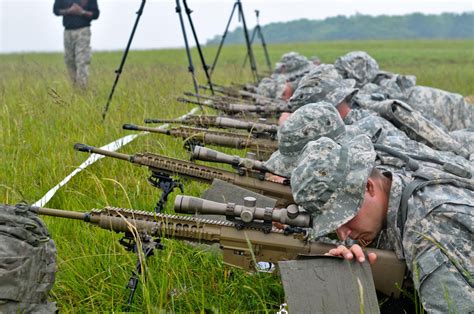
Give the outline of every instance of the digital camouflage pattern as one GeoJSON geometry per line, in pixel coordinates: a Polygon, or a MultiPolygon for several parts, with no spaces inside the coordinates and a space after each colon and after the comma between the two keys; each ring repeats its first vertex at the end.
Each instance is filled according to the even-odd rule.
{"type": "Polygon", "coordinates": [[[383,85],[382,82],[386,80],[391,80],[394,78],[396,79],[397,83],[401,88],[406,89],[416,86],[416,76],[412,75],[406,75],[398,74],[386,71],[380,70],[372,81],[372,83],[379,85],[383,85]]]}
{"type": "Polygon", "coordinates": [[[300,83],[288,103],[291,109],[295,110],[309,103],[315,103],[323,101],[331,103],[334,106],[336,106],[345,99],[350,99],[357,93],[357,89],[353,88],[354,80],[340,80],[322,76],[320,77],[316,77],[302,81],[300,83]]]}
{"type": "Polygon", "coordinates": [[[271,155],[264,165],[274,173],[286,177],[290,177],[292,171],[296,165],[304,147],[308,142],[324,136],[332,138],[339,138],[344,132],[345,128],[344,124],[337,111],[331,104],[323,102],[305,105],[294,112],[281,126],[278,132],[278,150],[271,155]]]}
{"type": "MultiPolygon", "coordinates": [[[[304,85],[308,85],[307,82],[312,80],[315,79],[325,78],[329,78],[337,80],[342,80],[342,78],[335,68],[334,65],[330,64],[321,64],[316,66],[310,71],[304,75],[300,81],[300,84],[304,85]]],[[[354,84],[355,86],[355,82],[354,80],[354,84]]]]}
{"type": "Polygon", "coordinates": [[[37,313],[54,313],[56,309],[55,304],[48,302],[48,294],[54,283],[56,268],[56,247],[45,226],[34,211],[25,205],[10,206],[6,205],[0,205],[0,313],[32,312],[37,313]]]}
{"type": "Polygon", "coordinates": [[[469,128],[454,131],[449,133],[455,140],[462,144],[464,148],[465,148],[469,151],[470,155],[470,156],[469,160],[474,161],[474,125],[469,128]]]}
{"type": "Polygon", "coordinates": [[[356,80],[356,87],[360,87],[371,82],[375,78],[379,71],[379,67],[375,59],[365,52],[361,51],[354,51],[340,57],[336,60],[334,64],[337,70],[343,78],[350,78],[356,80]]]}
{"type": "Polygon", "coordinates": [[[274,79],[266,77],[261,80],[257,88],[257,94],[260,95],[270,98],[276,98],[276,82],[274,79]]]}
{"type": "Polygon", "coordinates": [[[408,97],[410,89],[415,86],[416,80],[415,76],[408,76],[396,74],[392,74],[388,77],[379,79],[378,83],[368,83],[363,86],[355,97],[355,100],[360,107],[370,109],[371,106],[377,102],[389,99],[395,99],[407,102],[406,101],[408,97]]]}
{"type": "Polygon", "coordinates": [[[343,120],[346,125],[351,125],[360,120],[366,117],[377,115],[377,113],[371,110],[369,110],[361,108],[354,108],[354,106],[343,120]]]}
{"type": "Polygon", "coordinates": [[[383,138],[387,136],[397,136],[402,138],[406,140],[409,140],[405,133],[398,129],[391,123],[385,119],[377,115],[369,115],[356,121],[351,125],[358,128],[360,130],[371,139],[378,138],[383,138]]]}
{"type": "Polygon", "coordinates": [[[279,62],[277,62],[276,67],[273,74],[282,74],[295,73],[301,71],[305,71],[314,64],[310,61],[304,56],[296,52],[290,52],[283,55],[279,62]]]}
{"type": "Polygon", "coordinates": [[[443,129],[424,117],[419,111],[415,110],[405,103],[397,100],[389,100],[375,103],[371,108],[381,116],[389,121],[406,134],[409,138],[423,143],[435,149],[443,151],[451,151],[465,158],[469,158],[469,152],[443,129]]]}
{"type": "Polygon", "coordinates": [[[340,145],[328,138],[324,137],[308,143],[297,166],[292,173],[291,182],[293,198],[300,208],[312,215],[313,227],[308,230],[308,239],[313,240],[334,230],[341,225],[347,222],[355,216],[363,201],[367,179],[374,165],[375,159],[375,152],[369,138],[363,134],[355,137],[350,141],[340,145]]]}
{"type": "Polygon", "coordinates": [[[89,70],[88,70],[91,59],[91,46],[90,48],[91,35],[90,26],[77,29],[64,31],[64,43],[65,53],[64,58],[70,78],[74,85],[80,88],[87,88],[89,70]]]}
{"type": "Polygon", "coordinates": [[[474,122],[474,106],[466,103],[462,95],[445,91],[431,87],[419,86],[411,88],[406,102],[411,106],[424,114],[429,120],[437,120],[449,131],[464,129],[472,126],[474,122]]]}
{"type": "MultiPolygon", "coordinates": [[[[406,220],[403,224],[401,211],[402,197],[404,192],[416,176],[399,171],[392,173],[392,182],[387,217],[387,233],[389,241],[393,244],[397,257],[405,259],[421,298],[424,309],[430,313],[470,313],[474,308],[474,282],[473,249],[474,203],[473,180],[470,189],[459,187],[454,184],[432,184],[424,186],[410,195],[406,202],[407,206],[406,220]]],[[[421,177],[444,177],[443,173],[433,168],[424,167],[420,171],[421,177]]]]}
{"type": "MultiPolygon", "coordinates": [[[[474,163],[473,163],[461,156],[457,155],[452,152],[435,150],[422,143],[404,137],[394,136],[386,136],[378,140],[376,144],[381,144],[390,147],[407,155],[416,160],[427,162],[433,165],[437,163],[437,165],[450,163],[459,166],[465,171],[470,172],[474,178],[474,163]]],[[[383,152],[377,152],[378,159],[380,160],[381,164],[387,165],[391,165],[397,168],[401,168],[405,166],[406,163],[397,158],[383,152]]]]}

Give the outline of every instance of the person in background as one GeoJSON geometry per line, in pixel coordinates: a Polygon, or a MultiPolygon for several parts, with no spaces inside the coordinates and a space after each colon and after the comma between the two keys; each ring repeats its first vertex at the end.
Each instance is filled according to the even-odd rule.
{"type": "Polygon", "coordinates": [[[88,82],[88,68],[91,58],[91,49],[90,45],[91,35],[90,25],[92,20],[98,19],[99,15],[99,10],[97,0],[55,0],[53,8],[54,15],[63,16],[63,26],[65,27],[64,36],[64,43],[65,53],[64,58],[70,78],[74,86],[84,90],[87,86],[88,82]]]}

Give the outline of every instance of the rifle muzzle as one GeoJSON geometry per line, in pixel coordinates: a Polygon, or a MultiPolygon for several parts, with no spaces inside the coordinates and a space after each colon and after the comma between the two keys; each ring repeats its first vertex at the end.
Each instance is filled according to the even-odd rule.
{"type": "Polygon", "coordinates": [[[232,203],[220,203],[199,198],[188,196],[178,195],[175,199],[174,208],[177,213],[204,214],[224,215],[239,218],[245,222],[251,222],[255,220],[269,220],[286,224],[296,227],[311,227],[311,221],[310,216],[306,213],[300,212],[297,205],[293,204],[285,208],[280,209],[272,208],[261,208],[255,207],[256,199],[252,197],[248,197],[244,198],[244,205],[236,205],[232,203]]]}
{"type": "Polygon", "coordinates": [[[74,149],[78,151],[92,153],[94,152],[95,147],[90,146],[85,144],[80,143],[76,143],[74,146],[74,149]]]}
{"type": "Polygon", "coordinates": [[[135,125],[131,124],[130,124],[123,124],[122,128],[126,130],[133,130],[135,131],[140,129],[135,125]]]}

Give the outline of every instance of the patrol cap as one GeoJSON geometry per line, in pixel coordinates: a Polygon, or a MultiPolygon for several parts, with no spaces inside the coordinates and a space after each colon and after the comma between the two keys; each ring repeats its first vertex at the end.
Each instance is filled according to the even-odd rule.
{"type": "Polygon", "coordinates": [[[311,239],[330,233],[353,218],[357,213],[364,199],[366,183],[375,163],[375,151],[369,138],[364,135],[358,135],[351,140],[341,145],[326,137],[308,143],[297,166],[292,173],[291,180],[292,191],[295,202],[303,209],[312,215],[313,227],[310,233],[311,239]]]}
{"type": "Polygon", "coordinates": [[[296,71],[299,71],[306,68],[312,64],[306,57],[296,52],[291,52],[284,54],[279,62],[277,62],[276,67],[274,73],[280,74],[284,74],[296,71]]]}
{"type": "Polygon", "coordinates": [[[309,103],[314,103],[322,101],[328,102],[335,106],[336,106],[345,99],[349,97],[350,98],[356,94],[358,90],[354,88],[355,80],[342,80],[325,77],[315,77],[315,78],[306,80],[305,83],[301,82],[291,98],[289,100],[289,107],[296,109],[309,103]]]}
{"type": "Polygon", "coordinates": [[[317,139],[322,136],[333,138],[338,138],[345,132],[345,125],[336,109],[331,104],[324,102],[309,104],[302,107],[295,111],[284,123],[280,128],[278,134],[278,151],[274,152],[267,162],[264,165],[275,173],[286,177],[290,177],[292,171],[297,164],[301,151],[308,142],[317,139]]]}
{"type": "Polygon", "coordinates": [[[376,76],[379,72],[379,67],[375,59],[373,58],[367,53],[363,51],[354,51],[340,57],[336,60],[334,64],[337,70],[342,76],[344,78],[351,78],[356,80],[356,86],[360,87],[372,81],[376,76]]]}

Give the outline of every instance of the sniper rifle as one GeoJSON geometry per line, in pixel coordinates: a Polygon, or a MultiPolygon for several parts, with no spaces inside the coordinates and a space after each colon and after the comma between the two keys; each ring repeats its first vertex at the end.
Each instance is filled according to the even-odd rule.
{"type": "MultiPolygon", "coordinates": [[[[101,209],[94,209],[86,213],[21,205],[17,205],[42,215],[81,220],[115,232],[126,234],[119,242],[127,249],[137,253],[144,252],[145,257],[152,256],[155,249],[164,249],[160,238],[167,238],[207,244],[218,243],[223,255],[224,264],[255,272],[257,262],[269,262],[275,264],[279,261],[290,260],[328,252],[334,246],[326,243],[306,241],[304,232],[301,226],[309,227],[311,222],[307,214],[297,212],[297,206],[293,205],[283,209],[255,208],[255,198],[246,198],[243,206],[214,202],[187,196],[177,196],[175,200],[175,208],[177,212],[182,211],[190,212],[194,211],[226,215],[230,220],[213,220],[190,216],[173,215],[108,207],[101,209]],[[273,227],[269,220],[287,224],[293,222],[297,225],[290,225],[284,230],[273,227]],[[250,221],[243,224],[238,221],[250,221]]],[[[377,262],[371,266],[376,289],[385,294],[398,297],[402,286],[406,267],[404,261],[398,260],[393,252],[367,248],[368,252],[377,253],[377,262]]],[[[139,255],[136,269],[133,273],[127,286],[131,290],[128,304],[130,304],[139,281],[138,275],[144,267],[139,255]]],[[[0,209],[5,206],[10,205],[0,205],[0,209]]]]}
{"type": "Polygon", "coordinates": [[[268,158],[272,153],[278,149],[278,143],[276,140],[261,138],[253,138],[246,134],[238,134],[230,132],[217,131],[199,128],[179,127],[168,129],[139,126],[131,124],[124,124],[122,129],[136,131],[145,131],[182,138],[185,142],[184,147],[190,151],[192,151],[195,145],[203,146],[207,144],[238,149],[248,149],[256,154],[257,158],[262,160],[268,158]]]}
{"type": "Polygon", "coordinates": [[[218,179],[262,194],[270,197],[276,199],[278,206],[285,206],[294,202],[290,186],[272,181],[266,180],[259,176],[257,178],[250,176],[250,172],[245,176],[221,169],[195,164],[195,163],[147,152],[130,155],[110,151],[78,143],[74,145],[74,149],[83,152],[93,153],[115,158],[128,161],[141,166],[148,166],[152,174],[147,180],[155,187],[160,188],[163,192],[157,205],[155,211],[160,212],[163,208],[167,200],[169,194],[178,186],[183,192],[183,186],[181,182],[172,178],[175,175],[211,184],[214,179],[218,179]]]}

